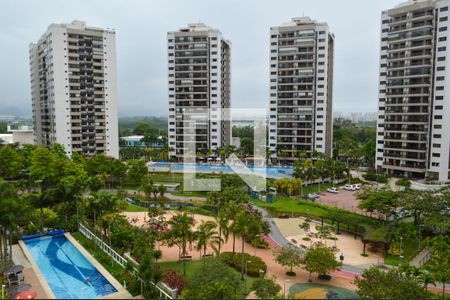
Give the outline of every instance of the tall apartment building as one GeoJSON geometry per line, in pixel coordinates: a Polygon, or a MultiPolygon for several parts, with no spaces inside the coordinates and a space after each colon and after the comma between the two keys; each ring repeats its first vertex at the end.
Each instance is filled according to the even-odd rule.
{"type": "Polygon", "coordinates": [[[195,23],[176,31],[168,33],[168,78],[169,116],[168,120],[170,156],[180,159],[189,144],[195,147],[195,152],[205,152],[209,149],[213,150],[230,144],[231,136],[230,122],[225,109],[230,108],[230,55],[231,45],[229,41],[224,39],[220,31],[209,27],[201,23],[195,23]]]}
{"type": "Polygon", "coordinates": [[[118,127],[116,81],[116,64],[115,31],[89,27],[84,22],[74,21],[69,24],[51,24],[37,43],[31,43],[29,49],[31,80],[32,102],[35,142],[39,145],[49,146],[56,142],[63,145],[68,155],[77,152],[87,155],[92,155],[99,153],[118,158],[119,154],[118,145],[118,127]]]}
{"type": "Polygon", "coordinates": [[[272,162],[291,164],[297,160],[300,152],[304,151],[308,152],[317,151],[332,156],[332,106],[334,35],[330,32],[327,24],[312,20],[308,17],[300,17],[276,27],[271,27],[270,38],[270,99],[269,146],[272,162]]]}
{"type": "Polygon", "coordinates": [[[449,20],[449,0],[426,1],[418,0],[403,3],[391,9],[382,12],[379,94],[379,111],[377,130],[376,166],[395,176],[422,178],[444,182],[449,180],[450,157],[450,61],[448,40],[450,27],[449,20]]]}

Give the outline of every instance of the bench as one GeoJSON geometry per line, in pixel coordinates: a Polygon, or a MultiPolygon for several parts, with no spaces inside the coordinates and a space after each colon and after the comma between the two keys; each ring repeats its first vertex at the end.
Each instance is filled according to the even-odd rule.
{"type": "Polygon", "coordinates": [[[190,255],[183,255],[185,256],[181,256],[181,260],[184,261],[192,260],[192,256],[190,255]]]}

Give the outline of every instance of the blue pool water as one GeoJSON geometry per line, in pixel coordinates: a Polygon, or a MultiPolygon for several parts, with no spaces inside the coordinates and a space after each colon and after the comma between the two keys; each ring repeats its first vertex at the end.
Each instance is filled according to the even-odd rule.
{"type": "MultiPolygon", "coordinates": [[[[188,171],[207,172],[222,172],[227,173],[232,171],[231,167],[226,165],[192,165],[176,164],[170,167],[170,163],[164,162],[157,162],[149,166],[149,169],[168,168],[172,171],[183,171],[183,169],[188,171]]],[[[275,178],[280,177],[284,177],[291,178],[293,173],[293,168],[285,167],[269,167],[265,168],[255,167],[250,169],[256,173],[263,175],[266,173],[267,177],[275,178]]]]}
{"type": "Polygon", "coordinates": [[[45,279],[55,295],[57,299],[73,299],[98,298],[118,291],[112,285],[86,258],[63,234],[59,236],[51,237],[25,241],[27,247],[45,279]]]}

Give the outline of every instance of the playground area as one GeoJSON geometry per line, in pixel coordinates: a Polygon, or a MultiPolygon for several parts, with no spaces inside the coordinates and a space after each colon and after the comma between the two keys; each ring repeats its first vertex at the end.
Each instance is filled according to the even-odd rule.
{"type": "Polygon", "coordinates": [[[298,283],[291,286],[289,290],[289,296],[295,299],[359,299],[360,297],[354,292],[350,290],[343,288],[329,285],[308,283],[298,283]]]}
{"type": "Polygon", "coordinates": [[[309,231],[305,231],[299,227],[305,220],[305,218],[295,218],[285,219],[275,218],[273,219],[283,236],[292,243],[301,248],[305,249],[317,243],[322,243],[327,246],[334,247],[337,259],[342,253],[344,256],[344,263],[348,263],[355,266],[364,267],[371,265],[382,264],[384,261],[382,252],[373,252],[369,250],[369,247],[366,248],[367,257],[362,256],[364,245],[358,237],[356,240],[352,234],[341,231],[340,234],[335,234],[334,231],[330,231],[330,239],[321,239],[317,231],[316,226],[321,226],[320,222],[315,221],[311,221],[309,231]]]}

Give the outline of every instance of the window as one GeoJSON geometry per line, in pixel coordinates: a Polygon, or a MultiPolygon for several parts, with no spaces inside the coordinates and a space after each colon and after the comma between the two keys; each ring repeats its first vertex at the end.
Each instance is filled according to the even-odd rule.
{"type": "Polygon", "coordinates": [[[436,115],[435,114],[434,119],[442,119],[442,115],[436,115]]]}
{"type": "Polygon", "coordinates": [[[435,157],[440,157],[440,154],[438,153],[432,153],[432,156],[435,157]]]}
{"type": "Polygon", "coordinates": [[[382,24],[388,24],[390,22],[389,19],[386,19],[382,21],[382,24]]]}
{"type": "Polygon", "coordinates": [[[438,139],[441,138],[441,134],[434,134],[433,137],[434,138],[438,139]]]}
{"type": "Polygon", "coordinates": [[[444,61],[447,59],[444,57],[439,57],[438,56],[437,61],[444,61]]]}
{"type": "Polygon", "coordinates": [[[436,96],[435,99],[438,100],[443,100],[443,96],[436,96]]]}
{"type": "Polygon", "coordinates": [[[439,32],[442,32],[447,31],[447,27],[445,25],[444,27],[440,27],[439,30],[439,32]]]}
{"type": "Polygon", "coordinates": [[[439,42],[446,41],[447,39],[447,37],[440,37],[439,40],[439,42]]]}
{"type": "Polygon", "coordinates": [[[441,148],[441,144],[434,143],[433,146],[435,148],[441,148]]]}
{"type": "Polygon", "coordinates": [[[448,18],[446,15],[445,17],[441,17],[439,20],[440,22],[444,22],[448,20],[448,18]]]}
{"type": "Polygon", "coordinates": [[[443,52],[441,51],[446,51],[446,47],[440,47],[439,46],[438,51],[443,52]]]}
{"type": "Polygon", "coordinates": [[[444,6],[446,7],[441,7],[440,10],[440,12],[443,12],[448,11],[448,6],[444,6]]]}
{"type": "Polygon", "coordinates": [[[434,125],[434,129],[442,129],[442,125],[434,125]]]}
{"type": "Polygon", "coordinates": [[[442,110],[443,108],[443,106],[435,106],[435,110],[442,110]]]}
{"type": "Polygon", "coordinates": [[[439,66],[438,68],[437,66],[437,71],[444,71],[445,70],[445,66],[439,66]]]}
{"type": "Polygon", "coordinates": [[[432,166],[439,167],[440,164],[436,162],[434,162],[433,161],[432,166]]]}
{"type": "Polygon", "coordinates": [[[437,76],[436,79],[437,81],[441,81],[445,80],[445,77],[443,76],[437,76]]]}
{"type": "Polygon", "coordinates": [[[438,91],[443,91],[444,90],[444,86],[437,86],[436,89],[438,91]]]}

